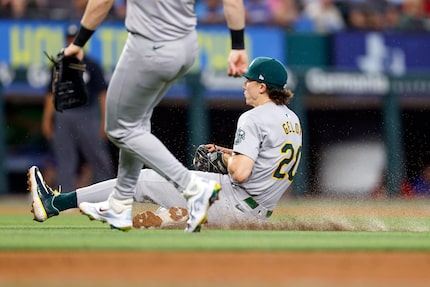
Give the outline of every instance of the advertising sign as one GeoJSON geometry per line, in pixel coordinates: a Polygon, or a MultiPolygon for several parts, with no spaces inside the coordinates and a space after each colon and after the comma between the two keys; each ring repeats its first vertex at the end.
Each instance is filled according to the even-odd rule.
{"type": "MultiPolygon", "coordinates": [[[[0,48],[0,80],[4,87],[4,93],[12,92],[17,93],[24,92],[37,95],[41,94],[49,80],[49,69],[50,63],[45,55],[45,51],[51,55],[56,55],[65,44],[65,37],[64,32],[69,22],[47,21],[12,21],[2,20],[0,24],[0,33],[3,39],[0,48]]],[[[228,54],[231,46],[229,30],[224,26],[198,26],[200,52],[192,71],[201,72],[205,87],[210,92],[237,91],[241,89],[241,84],[242,79],[230,78],[226,75],[228,54]]],[[[105,72],[108,81],[112,71],[119,57],[127,37],[127,33],[122,22],[104,23],[96,32],[86,46],[86,53],[99,61],[105,72]]],[[[249,57],[265,56],[272,57],[285,61],[285,38],[283,30],[275,28],[250,27],[246,29],[245,40],[249,57]]]]}
{"type": "Polygon", "coordinates": [[[429,55],[430,47],[430,38],[428,34],[418,33],[405,34],[395,33],[351,33],[341,33],[333,35],[332,51],[333,59],[332,63],[334,67],[339,69],[356,71],[364,73],[384,73],[396,76],[402,76],[411,72],[430,72],[430,59],[429,55]]]}

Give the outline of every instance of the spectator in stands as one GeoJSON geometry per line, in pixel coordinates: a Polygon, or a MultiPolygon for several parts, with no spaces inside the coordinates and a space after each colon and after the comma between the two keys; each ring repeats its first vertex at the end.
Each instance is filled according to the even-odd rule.
{"type": "Polygon", "coordinates": [[[411,183],[412,189],[413,194],[417,196],[430,196],[430,163],[426,163],[428,164],[425,164],[418,177],[414,179],[411,183]]]}
{"type": "Polygon", "coordinates": [[[359,1],[350,2],[347,8],[346,18],[347,17],[348,28],[352,30],[373,31],[378,31],[382,32],[387,31],[394,31],[398,30],[398,25],[400,14],[399,5],[380,0],[357,0],[359,1]]]}
{"type": "Polygon", "coordinates": [[[0,0],[0,18],[5,19],[34,19],[38,18],[41,13],[41,11],[46,3],[42,0],[0,0]]]}
{"type": "MultiPolygon", "coordinates": [[[[80,20],[81,17],[85,9],[88,0],[71,0],[67,1],[61,0],[42,0],[48,2],[49,11],[47,15],[41,15],[41,18],[48,17],[51,19],[62,20],[80,20]]],[[[117,19],[114,8],[109,15],[110,19],[117,19]]],[[[36,1],[42,1],[38,0],[36,1]]],[[[117,1],[119,0],[114,0],[117,1]]]]}
{"type": "Polygon", "coordinates": [[[425,4],[424,0],[404,0],[404,3],[402,5],[402,13],[399,22],[399,26],[400,30],[407,31],[421,32],[430,30],[429,28],[428,19],[425,18],[426,14],[425,11],[425,4]]]}
{"type": "Polygon", "coordinates": [[[393,31],[398,31],[399,29],[399,23],[401,15],[401,9],[400,5],[389,4],[386,9],[384,15],[384,31],[388,32],[393,31]]]}
{"type": "Polygon", "coordinates": [[[400,10],[398,9],[400,4],[396,4],[387,0],[366,0],[367,11],[368,15],[368,30],[375,31],[396,31],[397,29],[399,17],[398,17],[400,10]]]}
{"type": "Polygon", "coordinates": [[[71,0],[72,8],[69,13],[69,19],[80,19],[81,15],[83,14],[86,7],[87,1],[88,0],[71,0]]]}
{"type": "Polygon", "coordinates": [[[367,29],[371,31],[382,31],[386,28],[385,25],[385,21],[384,17],[385,11],[385,7],[381,7],[381,8],[370,5],[369,4],[369,8],[367,12],[367,21],[368,25],[367,29]]]}
{"type": "Polygon", "coordinates": [[[221,24],[225,23],[225,18],[223,10],[222,0],[203,0],[201,1],[197,1],[195,7],[195,12],[198,18],[199,24],[221,24]]]}
{"type": "Polygon", "coordinates": [[[126,0],[115,0],[112,13],[115,18],[119,20],[120,19],[125,19],[126,9],[126,0]]]}
{"type": "Polygon", "coordinates": [[[267,0],[248,0],[243,3],[245,3],[246,13],[246,23],[250,25],[263,25],[272,24],[273,18],[272,20],[272,15],[270,12],[267,0]]]}
{"type": "Polygon", "coordinates": [[[69,1],[65,0],[47,0],[47,9],[48,9],[45,14],[41,15],[41,18],[45,18],[44,19],[48,18],[52,20],[61,20],[68,19],[69,17],[70,12],[72,8],[71,7],[70,0],[69,1]]]}
{"type": "Polygon", "coordinates": [[[368,28],[367,13],[366,5],[363,3],[354,3],[356,2],[352,3],[351,4],[347,10],[347,22],[349,29],[354,30],[367,30],[368,28]]]}
{"type": "MultiPolygon", "coordinates": [[[[292,28],[296,25],[300,25],[304,27],[304,26],[300,24],[309,24],[309,22],[305,23],[306,22],[298,22],[301,20],[299,8],[296,0],[267,0],[268,2],[267,6],[271,14],[272,22],[274,25],[283,27],[288,28],[292,28]]],[[[301,30],[312,30],[313,28],[309,29],[299,29],[301,30]]]]}
{"type": "Polygon", "coordinates": [[[309,1],[305,4],[303,13],[307,16],[314,22],[315,32],[326,34],[340,31],[345,29],[345,22],[341,13],[338,7],[334,4],[333,0],[318,0],[316,1],[309,1]]]}
{"type": "Polygon", "coordinates": [[[426,0],[424,1],[425,3],[424,2],[425,10],[425,14],[427,19],[429,19],[430,17],[430,0],[426,0]]]}

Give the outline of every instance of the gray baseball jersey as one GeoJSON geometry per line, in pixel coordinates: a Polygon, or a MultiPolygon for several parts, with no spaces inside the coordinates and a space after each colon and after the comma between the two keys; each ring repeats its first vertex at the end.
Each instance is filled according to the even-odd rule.
{"type": "Polygon", "coordinates": [[[286,105],[276,105],[272,101],[252,109],[241,115],[238,121],[233,150],[236,153],[244,154],[255,161],[251,175],[246,182],[237,185],[244,189],[260,204],[271,210],[273,209],[280,198],[290,185],[292,181],[300,160],[302,140],[302,132],[299,119],[286,105]]]}
{"type": "Polygon", "coordinates": [[[194,12],[195,1],[189,0],[127,0],[127,15],[125,21],[126,29],[131,32],[142,36],[155,42],[177,40],[189,34],[194,30],[197,23],[197,18],[194,12]]]}
{"type": "MultiPolygon", "coordinates": [[[[191,171],[202,177],[219,181],[222,187],[219,198],[210,208],[208,214],[208,222],[225,226],[237,223],[247,222],[264,221],[270,216],[280,198],[290,185],[297,169],[301,154],[302,134],[300,122],[295,113],[285,106],[278,106],[271,102],[252,109],[242,114],[238,121],[233,151],[246,155],[255,161],[251,175],[245,183],[239,184],[233,182],[230,176],[216,173],[191,171]]],[[[177,192],[173,184],[151,169],[142,169],[140,174],[133,200],[140,202],[151,202],[166,207],[181,207],[186,208],[187,204],[183,196],[177,192]]],[[[85,201],[90,202],[96,202],[106,200],[117,180],[114,179],[77,190],[77,196],[78,204],[85,201]]]]}

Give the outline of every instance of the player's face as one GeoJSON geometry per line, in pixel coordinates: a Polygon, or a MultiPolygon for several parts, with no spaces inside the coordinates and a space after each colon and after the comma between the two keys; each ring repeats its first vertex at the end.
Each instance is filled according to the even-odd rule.
{"type": "Polygon", "coordinates": [[[246,79],[243,85],[244,92],[244,96],[246,100],[246,104],[254,107],[258,105],[258,101],[260,93],[259,91],[260,83],[256,81],[252,80],[246,79]]]}

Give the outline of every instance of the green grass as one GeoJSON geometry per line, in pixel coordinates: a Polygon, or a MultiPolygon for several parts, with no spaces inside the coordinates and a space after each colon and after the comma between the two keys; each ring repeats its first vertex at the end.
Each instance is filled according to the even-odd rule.
{"type": "MultiPolygon", "coordinates": [[[[427,208],[421,203],[412,204],[390,203],[383,205],[371,202],[366,208],[374,211],[384,209],[391,211],[401,207],[397,216],[377,213],[371,214],[366,210],[363,215],[342,213],[333,208],[334,203],[309,201],[308,203],[294,202],[283,204],[279,209],[284,210],[273,217],[272,222],[282,227],[278,230],[221,230],[205,228],[199,233],[187,234],[180,230],[133,230],[128,233],[110,229],[108,225],[95,221],[91,221],[86,217],[76,213],[66,213],[42,223],[33,221],[31,213],[0,214],[0,250],[154,250],[158,251],[183,250],[227,250],[284,251],[314,251],[318,250],[337,251],[430,251],[430,217],[412,214],[419,208],[427,208]],[[304,208],[326,214],[308,215],[288,214],[288,210],[299,210],[304,208]],[[379,226],[384,226],[383,231],[369,231],[374,229],[368,227],[375,223],[379,226]],[[335,210],[335,214],[329,214],[335,210]]],[[[350,205],[346,210],[354,208],[350,205]]],[[[345,202],[341,206],[345,208],[345,202]]]]}
{"type": "MultiPolygon", "coordinates": [[[[428,285],[428,257],[430,253],[430,218],[429,201],[347,201],[315,200],[286,201],[279,205],[271,219],[270,225],[258,230],[220,230],[213,226],[205,226],[200,233],[187,234],[181,229],[153,230],[133,230],[126,232],[111,230],[107,224],[89,220],[77,212],[66,212],[43,223],[35,222],[26,201],[5,201],[0,199],[0,253],[9,256],[0,263],[0,278],[0,286],[34,286],[34,282],[25,277],[12,277],[1,273],[9,271],[16,265],[27,276],[35,266],[31,258],[49,258],[49,267],[42,272],[42,278],[38,277],[38,286],[152,286],[156,287],[179,286],[229,286],[233,287],[256,286],[298,286],[309,287],[348,286],[395,287],[411,286],[420,287],[428,285]],[[155,256],[172,254],[176,251],[184,251],[183,265],[187,268],[191,266],[199,266],[200,262],[187,261],[192,251],[233,251],[235,255],[250,251],[257,252],[258,260],[239,263],[251,266],[257,264],[257,268],[251,268],[254,276],[250,279],[240,277],[228,262],[228,255],[218,269],[217,280],[209,274],[203,275],[194,285],[177,273],[173,278],[169,271],[176,267],[176,260],[157,267],[162,259],[151,262],[142,261],[142,268],[132,269],[124,279],[118,279],[116,271],[96,277],[91,268],[85,267],[74,273],[73,269],[96,258],[104,258],[104,251],[155,251],[155,256]],[[279,278],[268,284],[266,273],[258,274],[260,259],[266,271],[285,263],[285,279],[279,278]],[[52,278],[46,275],[48,271],[56,268],[66,267],[72,273],[52,278]],[[153,271],[166,269],[164,278],[145,277],[145,267],[153,271]],[[292,258],[295,251],[300,258],[303,252],[312,257],[297,262],[292,258]],[[63,253],[48,252],[56,256],[43,257],[44,253],[24,252],[33,251],[72,251],[63,253]],[[87,255],[72,260],[70,256],[75,250],[87,255]],[[17,253],[30,254],[29,260],[22,261],[17,253]],[[407,262],[397,262],[402,255],[407,255],[407,262]],[[317,272],[325,263],[327,270],[321,274],[317,272]],[[374,252],[375,256],[368,261],[369,254],[360,252],[374,252]],[[226,273],[224,284],[220,284],[220,278],[226,273]],[[266,257],[265,251],[275,251],[266,257]],[[329,256],[332,260],[325,261],[324,256],[329,256]],[[389,251],[379,256],[376,252],[389,251]],[[361,274],[355,268],[368,272],[361,274]],[[295,273],[287,274],[293,268],[295,273]],[[352,278],[345,277],[345,272],[352,278]]],[[[133,259],[124,259],[119,263],[111,262],[106,266],[114,268],[136,264],[133,259]]],[[[129,252],[146,258],[150,254],[143,252],[129,252]]]]}

